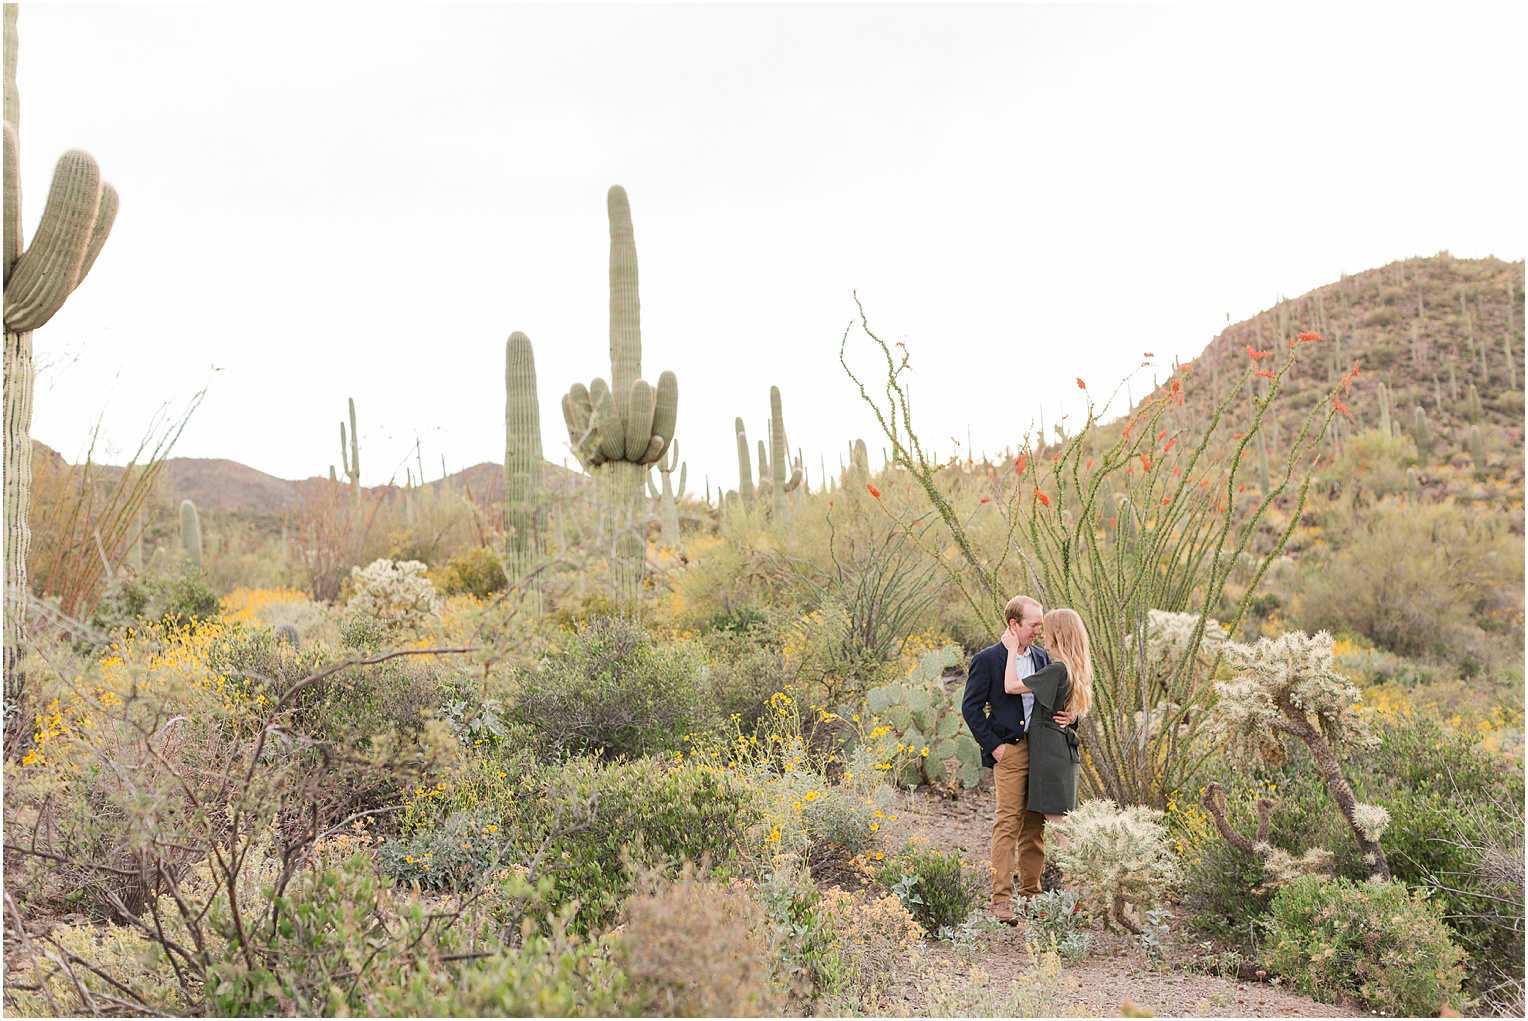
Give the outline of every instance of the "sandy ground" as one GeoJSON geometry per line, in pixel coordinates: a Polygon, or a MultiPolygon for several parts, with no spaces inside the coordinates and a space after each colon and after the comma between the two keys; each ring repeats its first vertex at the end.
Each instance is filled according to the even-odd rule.
{"type": "MultiPolygon", "coordinates": [[[[1151,961],[1129,937],[1094,930],[1095,952],[1080,964],[1064,966],[1060,991],[1049,1004],[1057,1016],[1119,1016],[1126,1001],[1164,1017],[1372,1017],[1371,1012],[1320,1003],[1272,982],[1258,980],[1245,966],[1241,978],[1203,974],[1204,936],[1191,928],[1186,918],[1176,913],[1169,921],[1169,933],[1162,938],[1163,958],[1151,961]]],[[[922,835],[938,850],[960,849],[971,862],[989,861],[994,794],[987,788],[961,792],[958,798],[947,799],[925,789],[902,793],[902,806],[887,845],[898,846],[907,836],[922,835]]],[[[999,989],[1033,967],[1027,947],[1031,940],[1025,925],[995,928],[984,936],[982,950],[965,950],[931,945],[929,955],[959,971],[978,965],[999,989]]],[[[913,1016],[927,1009],[922,994],[910,981],[892,993],[913,1016]]]]}

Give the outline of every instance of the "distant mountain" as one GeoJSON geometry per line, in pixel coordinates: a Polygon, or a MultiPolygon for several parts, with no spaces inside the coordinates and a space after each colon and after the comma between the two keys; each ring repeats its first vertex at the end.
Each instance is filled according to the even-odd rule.
{"type": "MultiPolygon", "coordinates": [[[[328,484],[328,479],[317,477],[296,481],[281,479],[229,459],[169,458],[163,463],[158,492],[173,505],[189,497],[201,511],[220,512],[235,511],[251,515],[272,515],[297,508],[304,489],[328,484]]],[[[476,502],[488,507],[503,499],[503,465],[486,461],[427,484],[432,489],[447,488],[469,496],[476,502]]],[[[580,484],[581,474],[547,462],[545,468],[547,487],[554,492],[580,484]]],[[[62,464],[62,456],[45,445],[34,441],[34,460],[62,464]]],[[[403,494],[404,486],[364,487],[368,494],[403,494]]],[[[110,477],[112,469],[102,468],[103,475],[110,477]]]]}

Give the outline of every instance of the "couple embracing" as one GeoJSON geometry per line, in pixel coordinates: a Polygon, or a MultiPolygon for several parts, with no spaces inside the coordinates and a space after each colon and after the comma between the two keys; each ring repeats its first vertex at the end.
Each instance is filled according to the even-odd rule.
{"type": "Polygon", "coordinates": [[[1080,755],[1077,722],[1091,707],[1093,678],[1088,638],[1080,617],[1071,609],[1054,609],[1047,615],[1038,601],[1023,595],[1014,597],[1005,607],[1005,630],[1000,642],[973,656],[962,703],[962,715],[983,752],[983,764],[992,767],[996,794],[996,814],[991,845],[993,918],[1011,925],[1017,921],[1013,906],[1015,861],[1017,857],[1018,897],[1027,898],[1041,893],[1045,826],[1076,808],[1080,755]],[[1044,635],[1045,648],[1035,644],[1044,635]]]}

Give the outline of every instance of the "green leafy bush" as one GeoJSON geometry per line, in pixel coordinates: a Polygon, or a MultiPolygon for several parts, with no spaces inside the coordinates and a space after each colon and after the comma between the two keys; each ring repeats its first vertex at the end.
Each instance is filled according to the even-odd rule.
{"type": "Polygon", "coordinates": [[[544,756],[581,755],[601,752],[610,757],[631,757],[679,749],[686,735],[714,726],[715,718],[705,689],[700,660],[690,646],[681,642],[655,643],[636,622],[622,618],[596,618],[564,637],[560,651],[543,658],[537,670],[519,672],[509,716],[532,732],[535,749],[544,756]]]}
{"type": "Polygon", "coordinates": [[[903,850],[887,859],[877,871],[876,880],[882,887],[897,894],[902,903],[926,931],[937,934],[946,929],[953,930],[965,922],[977,905],[980,895],[980,884],[961,859],[959,851],[941,852],[930,847],[909,843],[903,850]]]}
{"type": "Polygon", "coordinates": [[[1437,907],[1428,903],[1424,892],[1411,890],[1403,883],[1357,883],[1341,878],[1331,880],[1303,877],[1284,885],[1274,897],[1268,926],[1267,964],[1307,995],[1332,1004],[1342,995],[1354,995],[1366,1006],[1413,1016],[1435,1016],[1452,999],[1457,1010],[1465,953],[1453,943],[1437,907]]]}
{"type": "MultiPolygon", "coordinates": [[[[1524,947],[1521,875],[1495,866],[1522,858],[1523,774],[1485,751],[1479,735],[1462,732],[1423,712],[1370,713],[1379,744],[1343,764],[1358,799],[1384,807],[1392,820],[1381,841],[1394,879],[1428,889],[1459,943],[1469,954],[1470,989],[1480,993],[1502,981],[1521,981],[1524,947]]],[[[1229,822],[1242,834],[1255,831],[1251,794],[1259,794],[1273,801],[1268,843],[1297,856],[1314,847],[1331,851],[1334,874],[1358,881],[1369,871],[1346,821],[1336,812],[1309,751],[1302,745],[1290,743],[1288,760],[1280,765],[1263,764],[1249,778],[1248,790],[1228,800],[1229,822]]],[[[1266,914],[1273,891],[1259,891],[1265,877],[1257,861],[1214,835],[1196,846],[1184,866],[1183,899],[1199,927],[1223,937],[1248,940],[1248,923],[1266,914]]]]}
{"type": "Polygon", "coordinates": [[[442,595],[468,594],[480,598],[485,598],[506,588],[508,583],[503,562],[498,554],[490,547],[472,546],[459,551],[437,570],[429,573],[431,581],[442,595]]]}
{"type": "Polygon", "coordinates": [[[722,719],[735,719],[743,734],[751,734],[768,710],[771,696],[784,688],[788,680],[786,663],[761,626],[735,629],[719,629],[703,637],[706,665],[705,671],[709,683],[711,699],[722,719]]]}
{"type": "Polygon", "coordinates": [[[554,911],[575,900],[581,905],[572,923],[578,932],[596,931],[609,925],[634,886],[626,862],[649,866],[707,860],[720,876],[738,868],[748,829],[758,821],[751,791],[730,774],[705,767],[646,759],[610,763],[584,756],[555,763],[533,761],[504,762],[488,758],[471,761],[435,790],[420,787],[405,811],[405,834],[388,858],[394,875],[418,879],[424,872],[418,859],[437,845],[472,844],[450,868],[478,867],[490,860],[525,866],[554,878],[547,905],[554,911]],[[412,854],[416,859],[409,872],[396,863],[412,854]]]}

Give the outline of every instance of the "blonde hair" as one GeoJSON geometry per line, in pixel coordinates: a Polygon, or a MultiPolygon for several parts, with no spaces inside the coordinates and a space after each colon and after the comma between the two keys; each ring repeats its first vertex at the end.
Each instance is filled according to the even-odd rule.
{"type": "Polygon", "coordinates": [[[1037,600],[1025,595],[1019,595],[1014,597],[1006,604],[1004,613],[1005,623],[1014,621],[1022,623],[1023,616],[1028,607],[1043,611],[1043,607],[1037,600]]]}
{"type": "Polygon", "coordinates": [[[1070,692],[1067,710],[1079,718],[1085,716],[1091,708],[1093,677],[1089,639],[1081,618],[1074,610],[1059,607],[1044,616],[1045,647],[1050,654],[1066,666],[1070,684],[1070,692]]]}

